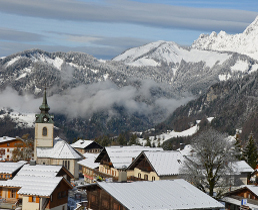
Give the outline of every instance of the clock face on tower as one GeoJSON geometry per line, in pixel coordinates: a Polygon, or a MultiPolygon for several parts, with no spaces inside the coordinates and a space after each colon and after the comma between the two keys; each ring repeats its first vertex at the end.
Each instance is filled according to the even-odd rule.
{"type": "Polygon", "coordinates": [[[45,117],[43,118],[44,122],[47,122],[47,118],[45,117]]]}

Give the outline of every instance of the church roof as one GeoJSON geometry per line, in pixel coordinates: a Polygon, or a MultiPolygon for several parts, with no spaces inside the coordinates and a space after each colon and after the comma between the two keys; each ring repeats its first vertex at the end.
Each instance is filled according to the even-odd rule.
{"type": "Polygon", "coordinates": [[[54,146],[51,148],[37,148],[37,157],[39,158],[43,158],[60,159],[82,159],[82,156],[74,149],[64,140],[63,140],[58,137],[54,139],[54,146]]]}

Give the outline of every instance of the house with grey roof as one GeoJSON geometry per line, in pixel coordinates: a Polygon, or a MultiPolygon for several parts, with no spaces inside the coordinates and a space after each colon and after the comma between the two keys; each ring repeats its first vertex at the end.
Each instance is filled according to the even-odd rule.
{"type": "Polygon", "coordinates": [[[78,162],[79,166],[83,167],[82,168],[82,173],[84,177],[84,181],[87,183],[91,183],[95,182],[98,175],[99,163],[95,163],[96,157],[97,159],[98,154],[92,153],[85,153],[83,156],[86,158],[78,162]]]}
{"type": "Polygon", "coordinates": [[[85,187],[87,191],[88,208],[94,210],[100,209],[105,210],[158,210],[164,210],[197,209],[224,209],[224,205],[214,199],[187,182],[181,179],[175,180],[165,180],[150,182],[143,182],[113,183],[99,182],[95,184],[88,185],[85,187]]]}
{"type": "Polygon", "coordinates": [[[258,209],[258,186],[252,185],[243,185],[238,188],[225,194],[224,195],[222,199],[221,200],[226,203],[225,204],[226,209],[258,209]]]}
{"type": "Polygon", "coordinates": [[[95,163],[99,163],[99,172],[98,170],[99,176],[100,176],[104,178],[111,178],[114,180],[118,180],[120,175],[122,175],[125,180],[128,176],[126,173],[126,169],[139,154],[143,151],[163,151],[163,149],[161,148],[155,148],[140,146],[109,146],[111,147],[106,147],[102,150],[98,156],[95,161],[95,163]]]}
{"type": "Polygon", "coordinates": [[[22,168],[13,179],[10,179],[6,181],[0,181],[0,191],[1,197],[0,208],[4,208],[13,209],[19,206],[21,206],[23,210],[29,209],[27,210],[42,209],[40,210],[48,209],[52,209],[59,210],[67,209],[68,195],[68,190],[73,188],[68,180],[73,176],[62,166],[33,165],[26,164],[22,168]]]}
{"type": "Polygon", "coordinates": [[[180,171],[180,167],[181,167],[184,160],[183,156],[180,152],[176,151],[142,151],[130,165],[128,166],[127,171],[127,176],[131,178],[128,179],[135,180],[139,180],[154,181],[161,180],[176,179],[179,177],[180,171]]]}
{"type": "Polygon", "coordinates": [[[87,153],[97,153],[97,154],[104,148],[96,142],[92,140],[86,140],[80,139],[75,142],[71,144],[70,145],[76,150],[82,154],[87,153]]]}
{"type": "Polygon", "coordinates": [[[22,167],[24,165],[28,162],[26,161],[20,161],[18,162],[0,162],[0,180],[5,180],[12,179],[22,167]]]}

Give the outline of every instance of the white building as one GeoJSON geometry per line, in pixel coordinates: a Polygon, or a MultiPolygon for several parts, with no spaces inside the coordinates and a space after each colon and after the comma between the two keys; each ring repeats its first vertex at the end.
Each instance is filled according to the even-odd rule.
{"type": "Polygon", "coordinates": [[[79,179],[79,167],[77,162],[82,159],[83,159],[82,155],[70,146],[66,141],[61,139],[58,137],[54,140],[53,136],[54,132],[54,123],[53,118],[55,117],[47,112],[51,109],[50,108],[47,103],[46,90],[44,92],[43,101],[42,105],[38,108],[41,110],[41,114],[36,114],[35,133],[34,154],[34,158],[38,164],[55,165],[64,165],[73,175],[75,179],[79,179]]]}

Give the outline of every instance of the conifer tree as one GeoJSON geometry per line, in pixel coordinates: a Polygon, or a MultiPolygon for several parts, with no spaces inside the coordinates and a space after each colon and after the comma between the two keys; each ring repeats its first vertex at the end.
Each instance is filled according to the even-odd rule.
{"type": "Polygon", "coordinates": [[[252,132],[249,137],[249,139],[244,151],[244,158],[249,165],[253,168],[256,168],[258,155],[257,152],[257,148],[252,132]]]}

